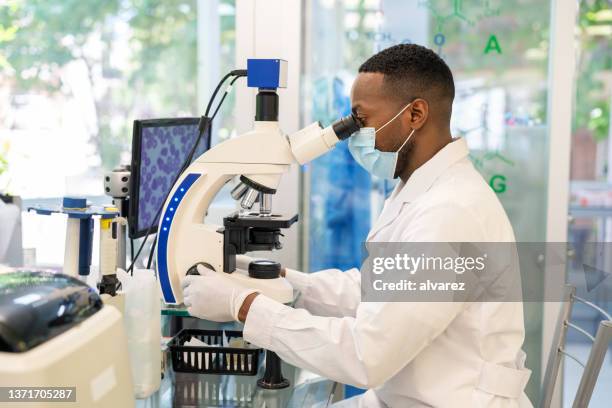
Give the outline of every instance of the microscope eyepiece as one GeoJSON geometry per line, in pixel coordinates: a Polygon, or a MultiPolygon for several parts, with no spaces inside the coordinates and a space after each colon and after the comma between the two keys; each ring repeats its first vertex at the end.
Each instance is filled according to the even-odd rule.
{"type": "Polygon", "coordinates": [[[336,121],[322,130],[320,123],[315,122],[293,134],[289,136],[292,153],[299,164],[303,164],[307,163],[329,151],[340,141],[348,138],[365,125],[353,114],[350,114],[336,121]]]}
{"type": "Polygon", "coordinates": [[[331,125],[338,139],[342,140],[346,139],[359,130],[363,125],[359,119],[352,113],[338,120],[331,125]]]}

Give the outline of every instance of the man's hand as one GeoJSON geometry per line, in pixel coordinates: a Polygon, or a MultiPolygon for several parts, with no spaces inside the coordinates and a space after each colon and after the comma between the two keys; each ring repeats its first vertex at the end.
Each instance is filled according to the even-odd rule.
{"type": "Polygon", "coordinates": [[[238,314],[245,300],[249,295],[258,293],[253,289],[249,289],[235,283],[230,279],[224,278],[217,273],[201,265],[197,265],[197,269],[200,275],[190,275],[185,278],[183,282],[183,289],[184,303],[187,307],[190,315],[203,319],[219,322],[238,320],[238,314]]]}

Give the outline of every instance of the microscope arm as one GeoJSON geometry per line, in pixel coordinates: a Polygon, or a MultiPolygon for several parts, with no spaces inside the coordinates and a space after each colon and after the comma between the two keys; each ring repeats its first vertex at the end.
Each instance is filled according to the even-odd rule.
{"type": "Polygon", "coordinates": [[[262,291],[283,302],[292,294],[291,287],[264,287],[276,280],[252,279],[242,274],[231,274],[235,269],[235,255],[254,250],[280,249],[280,228],[287,228],[297,220],[297,216],[285,217],[264,212],[263,202],[275,193],[282,175],[295,163],[304,164],[332,149],[337,142],[347,138],[361,127],[353,116],[349,116],[324,129],[315,123],[288,137],[282,134],[277,121],[256,121],[253,130],[242,135],[219,144],[202,155],[179,177],[165,203],[158,229],[157,256],[158,279],[165,302],[169,304],[180,304],[182,300],[181,282],[187,274],[194,273],[196,265],[200,263],[217,272],[227,272],[222,275],[246,286],[263,285],[262,291]],[[260,204],[260,213],[236,213],[225,218],[223,227],[202,222],[212,201],[222,187],[236,175],[241,179],[240,192],[233,198],[242,200],[241,205],[248,210],[257,199],[264,200],[260,204]],[[267,227],[260,227],[261,222],[267,222],[267,227]],[[274,296],[276,289],[279,294],[274,296]]]}

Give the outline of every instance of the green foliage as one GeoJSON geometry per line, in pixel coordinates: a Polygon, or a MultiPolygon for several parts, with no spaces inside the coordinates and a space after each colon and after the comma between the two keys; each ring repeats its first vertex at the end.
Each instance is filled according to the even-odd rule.
{"type": "Polygon", "coordinates": [[[6,158],[4,156],[3,152],[0,152],[0,176],[8,170],[8,162],[6,158]]]}
{"type": "Polygon", "coordinates": [[[130,43],[135,52],[134,59],[134,70],[129,81],[130,87],[138,90],[139,96],[157,105],[149,108],[155,112],[165,111],[164,107],[173,106],[182,106],[184,111],[196,111],[197,91],[195,84],[197,76],[197,7],[196,0],[169,1],[165,0],[133,0],[130,10],[134,13],[128,22],[133,31],[130,43]]]}
{"type": "Polygon", "coordinates": [[[60,85],[57,75],[57,68],[74,59],[87,58],[85,47],[92,33],[101,31],[110,16],[115,15],[119,8],[119,0],[109,0],[92,2],[79,0],[49,1],[45,0],[10,0],[6,6],[0,6],[0,58],[3,62],[0,66],[2,74],[17,73],[13,77],[21,88],[44,87],[51,91],[57,90],[60,85]]]}
{"type": "Polygon", "coordinates": [[[609,2],[605,0],[582,1],[579,21],[580,35],[579,39],[580,53],[577,71],[576,96],[575,103],[574,129],[588,129],[596,142],[608,139],[610,122],[610,96],[603,91],[605,87],[603,73],[612,71],[612,48],[609,36],[593,34],[592,29],[599,27],[610,27],[612,21],[601,19],[602,11],[610,10],[609,2]]]}
{"type": "MultiPolygon", "coordinates": [[[[9,168],[9,165],[7,157],[9,148],[9,144],[10,143],[6,142],[1,146],[0,147],[0,180],[4,179],[2,178],[3,174],[7,172],[9,168]]],[[[7,185],[4,185],[0,186],[0,193],[3,193],[6,186],[7,185]]]]}
{"type": "MultiPolygon", "coordinates": [[[[45,0],[9,0],[0,4],[0,80],[7,78],[13,95],[30,94],[62,95],[72,92],[63,85],[60,77],[62,68],[71,61],[80,60],[85,62],[91,84],[99,88],[94,99],[99,130],[91,137],[102,159],[104,168],[108,169],[118,164],[121,154],[128,150],[133,119],[160,116],[194,115],[200,112],[197,105],[197,0],[112,0],[94,1],[72,0],[51,1],[45,0]],[[128,46],[128,64],[117,65],[117,54],[124,53],[128,46]]],[[[234,40],[233,17],[221,16],[223,41],[234,40]]],[[[222,5],[233,7],[234,0],[221,0],[222,5]]],[[[233,44],[228,51],[233,57],[233,44]]]]}

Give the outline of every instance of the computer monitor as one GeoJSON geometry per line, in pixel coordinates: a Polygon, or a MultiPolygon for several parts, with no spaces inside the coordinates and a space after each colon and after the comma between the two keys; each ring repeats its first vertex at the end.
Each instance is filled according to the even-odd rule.
{"type": "MultiPolygon", "coordinates": [[[[129,218],[129,234],[132,239],[144,236],[148,232],[153,233],[157,232],[157,221],[156,216],[166,196],[172,188],[172,184],[194,145],[197,139],[199,118],[175,118],[165,119],[135,120],[133,128],[131,172],[129,218]]],[[[194,160],[210,148],[210,130],[201,139],[192,160],[194,160]]]]}

